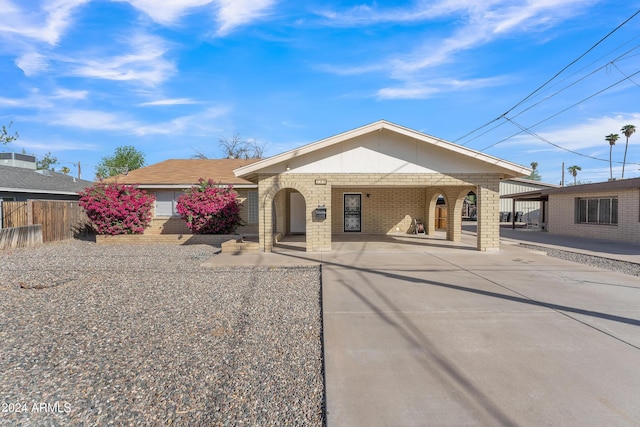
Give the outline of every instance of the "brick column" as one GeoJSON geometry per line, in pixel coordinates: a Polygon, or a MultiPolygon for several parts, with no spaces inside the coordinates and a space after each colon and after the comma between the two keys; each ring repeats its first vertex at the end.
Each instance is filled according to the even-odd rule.
{"type": "Polygon", "coordinates": [[[435,233],[435,211],[437,199],[437,196],[442,193],[440,190],[427,189],[425,194],[426,202],[426,215],[424,220],[425,230],[427,235],[433,236],[435,233]]]}
{"type": "Polygon", "coordinates": [[[447,189],[446,193],[447,203],[447,240],[455,242],[459,242],[461,240],[462,220],[462,207],[464,198],[468,192],[467,190],[462,191],[458,188],[453,188],[451,189],[447,189]]]}
{"type": "Polygon", "coordinates": [[[312,251],[329,252],[331,251],[332,209],[331,203],[332,187],[330,183],[323,185],[309,185],[310,196],[305,199],[306,203],[307,214],[306,231],[307,235],[306,244],[306,251],[312,251]],[[320,206],[324,206],[327,211],[327,217],[323,220],[316,219],[315,210],[320,206]]]}
{"type": "Polygon", "coordinates": [[[274,197],[271,193],[271,187],[260,182],[259,187],[259,240],[260,250],[263,252],[271,252],[273,245],[272,212],[273,202],[274,197]]]}
{"type": "Polygon", "coordinates": [[[476,191],[477,201],[477,249],[480,251],[498,251],[500,238],[499,233],[499,179],[490,180],[478,186],[476,191]]]}

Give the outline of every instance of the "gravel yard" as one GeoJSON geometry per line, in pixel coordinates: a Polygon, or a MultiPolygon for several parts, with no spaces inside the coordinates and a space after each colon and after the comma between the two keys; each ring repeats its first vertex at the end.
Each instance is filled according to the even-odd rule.
{"type": "Polygon", "coordinates": [[[324,424],[324,396],[319,268],[235,268],[217,269],[201,267],[202,262],[215,255],[215,248],[206,245],[100,246],[88,241],[72,241],[25,249],[0,251],[0,395],[1,425],[172,425],[291,425],[320,426],[324,424]]]}
{"type": "Polygon", "coordinates": [[[630,275],[640,276],[640,264],[618,260],[568,251],[530,244],[521,243],[519,246],[545,252],[550,256],[594,267],[606,269],[630,275]]]}

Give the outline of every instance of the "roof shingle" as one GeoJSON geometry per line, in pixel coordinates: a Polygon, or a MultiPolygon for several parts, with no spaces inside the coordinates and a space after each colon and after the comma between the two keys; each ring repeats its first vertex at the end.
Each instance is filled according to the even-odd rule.
{"type": "Polygon", "coordinates": [[[234,169],[254,163],[260,159],[172,159],[131,171],[126,175],[120,175],[108,179],[105,181],[115,181],[126,184],[147,185],[181,185],[190,186],[196,184],[200,178],[211,179],[219,184],[232,185],[239,185],[254,184],[249,181],[235,176],[234,169]]]}
{"type": "Polygon", "coordinates": [[[53,194],[72,194],[77,193],[92,185],[93,182],[85,180],[78,180],[71,176],[56,172],[50,171],[37,171],[32,169],[0,165],[0,189],[5,191],[20,192],[45,192],[53,194]]]}

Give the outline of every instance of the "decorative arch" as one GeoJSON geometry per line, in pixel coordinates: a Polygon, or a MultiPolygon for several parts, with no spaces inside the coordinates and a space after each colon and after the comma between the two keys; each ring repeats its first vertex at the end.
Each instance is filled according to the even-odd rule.
{"type": "Polygon", "coordinates": [[[447,240],[456,242],[461,240],[462,228],[462,211],[465,197],[473,187],[455,187],[448,190],[450,202],[447,206],[448,216],[447,240]]]}
{"type": "MultiPolygon", "coordinates": [[[[287,234],[287,223],[289,219],[288,205],[286,197],[287,195],[287,190],[294,190],[303,196],[305,203],[305,209],[308,209],[310,199],[306,188],[294,182],[279,182],[267,187],[261,195],[259,230],[262,251],[270,252],[276,242],[287,234]]],[[[309,226],[309,221],[306,221],[306,235],[310,235],[309,226]]],[[[307,217],[307,211],[304,216],[307,217]]]]}
{"type": "Polygon", "coordinates": [[[445,202],[445,206],[449,205],[448,197],[446,193],[443,188],[433,187],[428,189],[426,197],[427,206],[426,207],[427,216],[426,221],[426,231],[428,235],[433,235],[436,230],[435,224],[436,218],[436,207],[438,198],[441,194],[443,197],[445,202]]]}

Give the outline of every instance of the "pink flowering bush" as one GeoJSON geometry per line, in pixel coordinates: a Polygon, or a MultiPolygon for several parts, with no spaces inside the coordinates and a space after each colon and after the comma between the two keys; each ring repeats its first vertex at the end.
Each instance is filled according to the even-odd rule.
{"type": "Polygon", "coordinates": [[[81,197],[79,203],[84,209],[96,232],[101,235],[136,234],[142,234],[151,221],[152,209],[155,197],[136,187],[113,182],[107,183],[101,180],[95,184],[79,193],[81,197]]]}
{"type": "Polygon", "coordinates": [[[205,181],[201,178],[198,184],[185,192],[178,200],[176,209],[192,232],[198,234],[229,234],[235,231],[236,226],[240,224],[239,205],[236,194],[232,187],[224,188],[217,185],[211,180],[205,181]]]}

